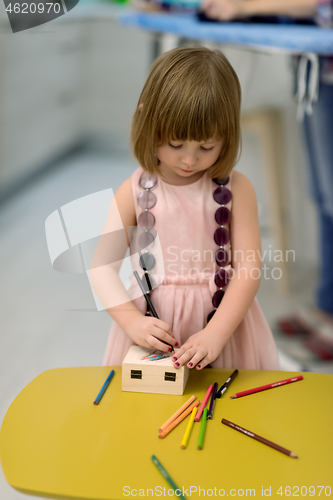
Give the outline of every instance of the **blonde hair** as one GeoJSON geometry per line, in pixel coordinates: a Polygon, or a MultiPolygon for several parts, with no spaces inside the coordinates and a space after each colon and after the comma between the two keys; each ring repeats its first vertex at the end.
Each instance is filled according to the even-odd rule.
{"type": "Polygon", "coordinates": [[[224,142],[220,156],[213,166],[207,170],[212,178],[228,176],[238,160],[241,146],[240,119],[241,88],[236,73],[224,55],[219,51],[198,46],[177,48],[163,54],[154,62],[141,94],[132,120],[131,145],[134,155],[144,170],[149,173],[159,173],[158,163],[156,155],[156,147],[170,140],[191,141],[199,142],[223,138],[224,142]]]}

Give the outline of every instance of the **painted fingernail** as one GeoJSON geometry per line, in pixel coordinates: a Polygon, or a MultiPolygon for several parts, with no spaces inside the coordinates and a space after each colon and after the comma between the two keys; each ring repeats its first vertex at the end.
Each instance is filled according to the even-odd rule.
{"type": "Polygon", "coordinates": [[[193,363],[188,363],[188,366],[192,367],[193,365],[193,363]]]}
{"type": "Polygon", "coordinates": [[[177,341],[175,344],[175,348],[176,347],[179,345],[177,341]]]}
{"type": "Polygon", "coordinates": [[[197,365],[197,368],[200,369],[201,367],[201,365],[197,365]]]}
{"type": "Polygon", "coordinates": [[[172,347],[169,347],[168,351],[169,349],[169,352],[172,352],[173,348],[172,350],[172,347]]]}
{"type": "Polygon", "coordinates": [[[173,356],[172,359],[173,361],[177,361],[177,360],[176,356],[173,356]]]}
{"type": "Polygon", "coordinates": [[[178,362],[175,363],[178,368],[180,366],[178,362]]]}

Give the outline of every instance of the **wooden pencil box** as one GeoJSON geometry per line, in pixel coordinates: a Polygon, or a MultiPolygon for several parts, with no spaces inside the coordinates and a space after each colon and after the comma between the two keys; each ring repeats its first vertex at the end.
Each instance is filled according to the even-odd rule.
{"type": "Polygon", "coordinates": [[[138,346],[131,346],[122,364],[122,390],[124,391],[181,395],[183,394],[189,375],[189,370],[187,366],[176,369],[173,367],[172,356],[158,360],[143,359],[154,351],[138,346]]]}

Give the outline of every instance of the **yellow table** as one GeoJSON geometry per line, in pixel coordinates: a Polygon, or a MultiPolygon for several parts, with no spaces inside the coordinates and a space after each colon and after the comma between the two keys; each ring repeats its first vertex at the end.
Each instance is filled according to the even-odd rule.
{"type": "Polygon", "coordinates": [[[295,372],[261,371],[241,370],[225,395],[216,403],[213,421],[208,421],[203,451],[196,450],[200,424],[195,422],[188,448],[181,451],[180,444],[188,421],[188,417],[164,439],[158,439],[158,428],[194,393],[201,401],[208,386],[216,381],[221,385],[232,371],[208,369],[199,372],[191,371],[185,395],[179,396],[131,393],[121,391],[121,367],[115,367],[115,375],[98,406],[92,405],[111,368],[106,366],[77,368],[54,369],[43,372],[24,388],[11,405],[4,419],[0,434],[0,458],[5,477],[11,486],[23,493],[52,498],[67,499],[119,500],[126,498],[172,498],[172,490],[150,459],[154,453],[179,487],[184,487],[185,498],[258,497],[263,498],[271,493],[270,498],[283,500],[287,497],[333,498],[333,375],[303,373],[304,380],[234,400],[229,397],[236,392],[295,376],[295,372]],[[293,459],[222,424],[223,417],[296,453],[300,459],[293,459]]]}

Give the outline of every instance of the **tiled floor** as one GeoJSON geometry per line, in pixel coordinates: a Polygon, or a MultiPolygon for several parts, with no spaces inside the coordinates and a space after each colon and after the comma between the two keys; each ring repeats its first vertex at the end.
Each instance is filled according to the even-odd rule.
{"type": "MultiPolygon", "coordinates": [[[[56,367],[94,365],[101,364],[111,320],[105,312],[94,312],[95,305],[86,277],[79,274],[64,274],[55,272],[52,268],[46,245],[44,223],[49,214],[64,204],[88,194],[111,187],[115,191],[122,181],[131,175],[136,166],[134,160],[124,156],[114,156],[93,152],[83,152],[66,160],[57,168],[45,174],[2,206],[0,210],[0,220],[2,228],[1,260],[3,264],[1,280],[1,317],[2,325],[0,341],[0,398],[0,422],[12,401],[28,382],[44,370],[56,367]]],[[[317,277],[314,269],[309,280],[309,270],[292,269],[292,290],[286,295],[281,295],[274,280],[262,280],[258,296],[260,304],[273,329],[276,317],[292,311],[300,305],[312,303],[313,287],[317,277]]],[[[287,370],[297,370],[303,367],[317,371],[333,373],[332,363],[321,363],[306,351],[297,340],[292,341],[276,333],[275,337],[281,353],[282,366],[287,370]],[[286,357],[283,352],[295,357],[296,362],[286,357]]],[[[26,497],[12,489],[6,482],[1,471],[0,476],[0,498],[4,500],[17,500],[26,497]]]]}

